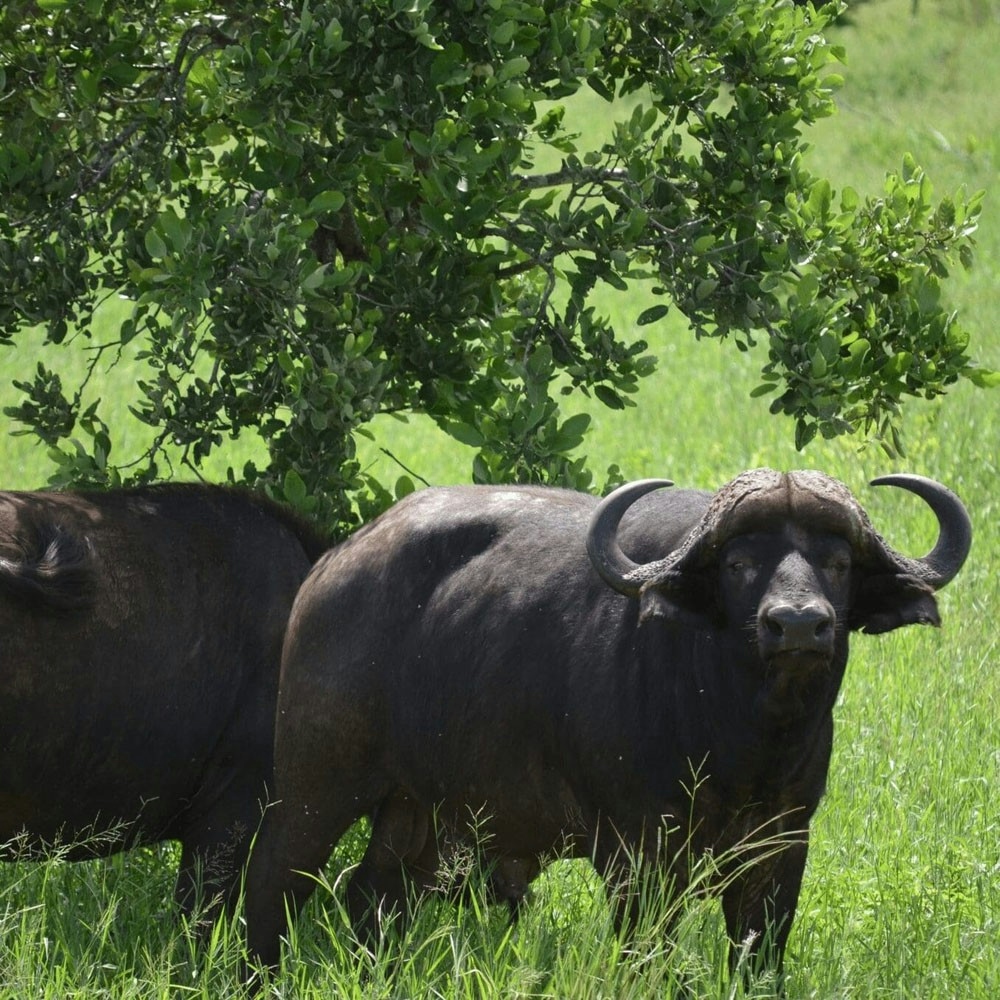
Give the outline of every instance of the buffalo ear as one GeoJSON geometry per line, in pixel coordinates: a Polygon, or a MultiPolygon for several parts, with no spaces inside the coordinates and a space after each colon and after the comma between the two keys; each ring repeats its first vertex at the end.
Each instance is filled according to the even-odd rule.
{"type": "Polygon", "coordinates": [[[704,626],[718,612],[713,590],[701,574],[672,572],[664,579],[649,581],[642,586],[639,596],[640,613],[639,618],[640,624],[656,619],[672,624],[681,624],[698,627],[704,626]]]}
{"type": "Polygon", "coordinates": [[[883,633],[911,624],[925,624],[940,626],[941,620],[933,590],[923,581],[912,575],[897,573],[887,573],[868,576],[860,586],[855,598],[850,618],[850,629],[858,629],[869,634],[883,633]]]}

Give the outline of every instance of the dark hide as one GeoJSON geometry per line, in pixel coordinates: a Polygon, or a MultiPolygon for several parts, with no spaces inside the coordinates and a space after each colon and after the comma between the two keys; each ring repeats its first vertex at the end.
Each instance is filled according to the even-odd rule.
{"type": "Polygon", "coordinates": [[[72,859],[106,854],[140,843],[177,839],[183,846],[176,894],[185,908],[193,905],[197,869],[202,868],[207,893],[227,893],[235,883],[260,816],[271,771],[273,723],[281,642],[294,594],[325,543],[284,509],[243,491],[197,486],[165,486],[105,493],[0,493],[0,843],[23,854],[67,844],[72,859]]]}
{"type": "MultiPolygon", "coordinates": [[[[919,565],[893,559],[846,488],[819,474],[784,476],[764,470],[744,475],[715,494],[676,490],[650,493],[628,507],[615,536],[637,571],[612,590],[588,559],[588,527],[599,502],[591,496],[545,488],[473,487],[425,490],[406,499],[318,562],[295,602],[284,650],[276,738],[276,805],[268,810],[248,873],[247,916],[250,951],[267,964],[277,961],[287,901],[300,906],[338,839],[360,815],[372,815],[374,834],[347,888],[348,905],[358,933],[378,933],[378,913],[405,909],[408,885],[433,886],[442,849],[476,815],[498,895],[514,903],[553,852],[589,857],[606,878],[621,926],[635,918],[628,877],[636,861],[669,864],[681,888],[690,874],[685,859],[711,848],[723,862],[722,902],[732,941],[768,942],[767,957],[780,966],[804,868],[809,822],[824,790],[832,742],[832,710],[847,660],[850,627],[938,620],[931,588],[897,581],[919,565]],[[874,609],[868,606],[873,576],[881,581],[874,609]]],[[[951,562],[961,564],[969,535],[964,521],[951,562]]]]}

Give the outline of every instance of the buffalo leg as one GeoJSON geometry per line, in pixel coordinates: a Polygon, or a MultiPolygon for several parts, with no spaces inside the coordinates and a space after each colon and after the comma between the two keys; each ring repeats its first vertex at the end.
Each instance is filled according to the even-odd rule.
{"type": "Polygon", "coordinates": [[[410,908],[418,895],[432,887],[436,880],[439,858],[432,816],[403,791],[397,790],[378,805],[372,818],[372,834],[361,862],[351,877],[347,891],[348,910],[355,933],[361,943],[372,945],[381,939],[388,920],[392,919],[397,932],[402,933],[408,921],[410,908]]]}
{"type": "Polygon", "coordinates": [[[245,835],[247,842],[241,842],[239,835],[235,833],[229,842],[205,842],[188,838],[183,841],[174,894],[175,903],[185,918],[196,917],[201,925],[210,924],[227,904],[231,903],[238,883],[238,878],[246,859],[246,851],[249,834],[245,835]]]}
{"type": "Polygon", "coordinates": [[[730,941],[730,964],[734,972],[744,954],[748,960],[744,970],[751,975],[770,968],[781,976],[784,953],[798,900],[808,849],[807,833],[803,832],[800,840],[790,843],[778,855],[747,866],[725,886],[722,896],[723,909],[730,941]]]}
{"type": "Polygon", "coordinates": [[[248,864],[245,908],[249,957],[267,966],[276,966],[280,957],[281,937],[287,933],[288,913],[295,914],[315,890],[318,877],[339,840],[356,820],[369,813],[391,788],[380,770],[377,741],[359,736],[360,723],[350,715],[355,701],[329,697],[325,664],[306,661],[297,664],[297,673],[283,674],[274,747],[274,801],[265,812],[248,864]],[[340,707],[349,715],[337,714],[340,707]]]}
{"type": "MultiPolygon", "coordinates": [[[[240,815],[228,802],[210,814],[200,817],[197,823],[189,823],[179,836],[182,847],[174,894],[175,903],[186,918],[196,917],[201,925],[209,925],[224,908],[234,906],[246,863],[253,831],[259,822],[259,816],[240,815]]],[[[240,802],[256,802],[257,796],[248,793],[240,802]]]]}
{"type": "Polygon", "coordinates": [[[369,779],[355,785],[339,779],[334,771],[318,766],[296,771],[298,777],[307,776],[315,785],[305,787],[301,782],[289,783],[279,800],[266,810],[249,862],[246,889],[246,916],[248,949],[253,959],[266,966],[276,966],[280,956],[280,939],[287,931],[287,913],[296,913],[314,892],[318,878],[336,844],[352,824],[371,808],[369,779]]]}
{"type": "Polygon", "coordinates": [[[626,942],[634,936],[652,891],[656,894],[656,918],[668,930],[675,918],[676,900],[686,884],[686,865],[677,862],[682,858],[668,828],[629,834],[608,827],[595,837],[591,852],[594,865],[604,881],[605,891],[612,909],[616,931],[626,942]]]}
{"type": "Polygon", "coordinates": [[[207,775],[197,796],[190,804],[175,833],[183,846],[175,889],[175,901],[185,916],[196,915],[201,926],[208,926],[225,907],[231,911],[237,902],[254,832],[260,826],[262,805],[267,790],[259,775],[270,770],[270,748],[266,755],[248,756],[254,766],[242,771],[219,769],[207,775]]]}

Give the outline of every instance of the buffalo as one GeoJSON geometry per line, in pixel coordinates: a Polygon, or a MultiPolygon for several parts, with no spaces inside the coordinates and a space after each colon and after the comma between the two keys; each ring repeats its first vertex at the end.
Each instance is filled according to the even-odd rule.
{"type": "Polygon", "coordinates": [[[203,902],[207,910],[237,887],[253,832],[259,824],[271,774],[274,718],[281,645],[292,600],[314,561],[327,547],[326,540],[286,509],[243,490],[194,485],[163,485],[103,492],[0,492],[0,839],[5,853],[29,857],[59,846],[71,860],[109,854],[138,844],[174,840],[182,844],[175,896],[186,912],[203,902]]]}
{"type": "Polygon", "coordinates": [[[939,524],[938,541],[924,558],[907,558],[888,547],[848,488],[820,472],[746,471],[716,492],[657,489],[669,481],[626,484],[602,501],[578,492],[539,487],[428,488],[405,499],[318,561],[292,609],[282,660],[275,748],[275,803],[267,810],[249,866],[246,911],[250,953],[265,966],[277,963],[287,906],[301,907],[336,842],[359,816],[371,816],[371,839],[345,890],[348,911],[359,938],[382,932],[381,914],[405,910],[410,886],[421,892],[435,885],[443,851],[476,822],[493,891],[513,906],[554,853],[589,858],[604,877],[618,926],[626,933],[636,920],[635,870],[660,863],[679,890],[690,879],[689,859],[707,851],[734,860],[718,884],[733,958],[741,946],[756,964],[780,969],[806,861],[809,822],[824,791],[833,742],[832,711],[846,665],[851,630],[880,633],[913,623],[940,624],[934,593],[957,574],[972,544],[969,517],[958,498],[938,482],[909,474],[874,480],[915,493],[931,507],[939,524]]]}

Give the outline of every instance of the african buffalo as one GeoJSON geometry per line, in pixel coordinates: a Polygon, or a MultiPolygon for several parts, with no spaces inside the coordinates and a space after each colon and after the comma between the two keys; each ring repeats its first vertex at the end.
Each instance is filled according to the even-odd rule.
{"type": "Polygon", "coordinates": [[[627,890],[633,864],[662,861],[682,887],[690,854],[742,851],[720,887],[728,935],[780,969],[805,864],[809,821],[824,790],[832,742],[832,710],[846,664],[849,631],[883,632],[912,623],[940,623],[934,593],[956,575],[971,546],[971,525],[961,502],[943,486],[921,477],[897,474],[876,481],[912,491],[929,503],[939,522],[939,540],[926,558],[910,559],[890,550],[846,487],[821,473],[757,470],[742,474],[716,492],[652,491],[667,481],[626,484],[604,500],[558,489],[486,487],[428,489],[407,498],[318,561],[295,601],[283,653],[275,747],[276,804],[268,809],[248,870],[247,917],[250,952],[267,965],[277,961],[287,900],[301,906],[338,837],[363,813],[373,817],[369,847],[347,886],[347,905],[359,934],[377,931],[380,911],[404,909],[408,883],[422,889],[433,885],[442,847],[478,815],[494,891],[515,902],[554,851],[590,858],[606,879],[620,927],[635,919],[635,898],[627,890]]]}
{"type": "Polygon", "coordinates": [[[176,840],[183,844],[176,893],[180,905],[191,910],[200,874],[207,900],[227,893],[236,883],[261,814],[272,765],[273,723],[282,637],[295,593],[326,542],[282,507],[243,491],[191,485],[94,492],[0,492],[0,840],[5,852],[32,853],[60,843],[72,859],[108,854],[141,843],[176,840]]]}

